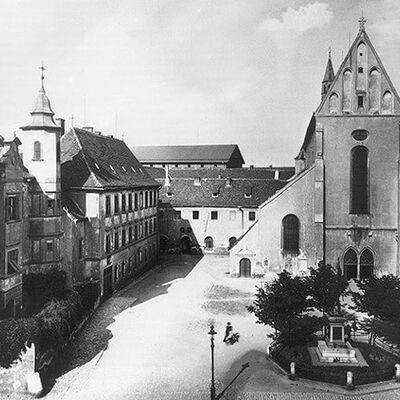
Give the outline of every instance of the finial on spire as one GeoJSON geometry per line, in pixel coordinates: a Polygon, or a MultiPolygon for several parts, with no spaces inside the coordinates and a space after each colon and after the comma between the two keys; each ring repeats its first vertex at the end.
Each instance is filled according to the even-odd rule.
{"type": "Polygon", "coordinates": [[[39,68],[41,71],[41,87],[44,92],[44,72],[46,69],[44,66],[43,60],[42,63],[40,67],[39,68]]]}
{"type": "Polygon", "coordinates": [[[364,16],[362,11],[362,15],[360,19],[358,20],[359,24],[359,29],[360,31],[364,31],[365,29],[365,24],[367,21],[364,17],[364,16]]]}
{"type": "Polygon", "coordinates": [[[332,54],[331,47],[332,46],[329,46],[328,55],[329,58],[331,58],[331,52],[332,54]]]}

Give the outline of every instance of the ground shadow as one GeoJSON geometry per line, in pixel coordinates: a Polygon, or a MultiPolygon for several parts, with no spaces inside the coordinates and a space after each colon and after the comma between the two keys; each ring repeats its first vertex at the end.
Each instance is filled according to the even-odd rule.
{"type": "Polygon", "coordinates": [[[47,370],[41,373],[44,389],[44,396],[51,391],[58,378],[72,370],[87,363],[107,349],[109,341],[113,336],[108,327],[115,321],[115,317],[126,309],[137,306],[158,296],[166,294],[174,280],[185,278],[193,269],[201,259],[202,255],[165,255],[147,276],[141,277],[130,283],[103,303],[95,312],[73,339],[65,347],[57,358],[47,370]]]}

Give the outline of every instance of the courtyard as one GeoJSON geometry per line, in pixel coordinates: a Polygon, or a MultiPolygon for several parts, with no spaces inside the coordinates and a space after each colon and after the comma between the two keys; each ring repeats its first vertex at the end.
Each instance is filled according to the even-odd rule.
{"type": "MultiPolygon", "coordinates": [[[[297,381],[290,381],[283,372],[265,357],[266,349],[270,341],[267,337],[269,327],[255,323],[255,317],[245,309],[254,299],[255,286],[262,282],[256,279],[233,279],[229,277],[228,258],[224,256],[207,255],[203,256],[166,256],[153,270],[137,281],[116,294],[102,305],[65,350],[58,365],[54,365],[47,383],[49,390],[45,396],[48,400],[73,399],[208,399],[210,382],[210,338],[207,333],[211,323],[217,332],[215,343],[215,370],[217,393],[221,391],[240,370],[241,364],[250,361],[250,368],[246,369],[224,395],[223,399],[310,398],[339,398],[343,395],[329,393],[325,385],[307,385],[297,381]],[[240,341],[231,346],[222,342],[227,321],[232,323],[234,333],[239,331],[240,341]]],[[[361,398],[388,399],[397,398],[397,391],[365,395],[361,398]]]]}

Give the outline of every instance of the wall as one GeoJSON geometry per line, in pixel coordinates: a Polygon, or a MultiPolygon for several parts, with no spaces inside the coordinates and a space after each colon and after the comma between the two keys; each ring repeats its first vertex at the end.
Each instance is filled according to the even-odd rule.
{"type": "Polygon", "coordinates": [[[316,232],[314,217],[315,166],[301,173],[279,192],[260,207],[258,223],[236,244],[230,252],[231,275],[236,276],[239,272],[239,263],[241,258],[251,256],[252,268],[258,265],[258,269],[263,268],[265,272],[277,273],[286,268],[289,272],[302,274],[307,272],[307,266],[315,266],[316,262],[322,258],[322,238],[316,232]],[[282,219],[289,214],[295,214],[299,220],[299,241],[300,255],[284,254],[282,250],[282,219]]]}

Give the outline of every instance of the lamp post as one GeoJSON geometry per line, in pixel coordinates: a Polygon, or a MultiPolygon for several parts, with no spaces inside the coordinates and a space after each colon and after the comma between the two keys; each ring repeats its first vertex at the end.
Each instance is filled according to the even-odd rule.
{"type": "Polygon", "coordinates": [[[214,346],[215,348],[214,340],[214,336],[217,332],[214,330],[214,326],[212,325],[210,326],[210,330],[208,333],[211,337],[210,336],[211,345],[210,343],[211,353],[211,378],[210,395],[210,399],[212,400],[216,400],[216,392],[214,378],[214,346]]]}
{"type": "Polygon", "coordinates": [[[211,353],[211,377],[210,396],[210,400],[219,400],[227,390],[235,381],[244,370],[249,367],[249,363],[242,364],[240,371],[237,374],[226,387],[222,391],[220,394],[216,395],[215,383],[214,376],[214,346],[215,348],[214,340],[214,336],[217,332],[214,330],[214,326],[212,325],[210,326],[210,330],[208,333],[211,337],[210,336],[211,345],[210,343],[211,353]]]}

